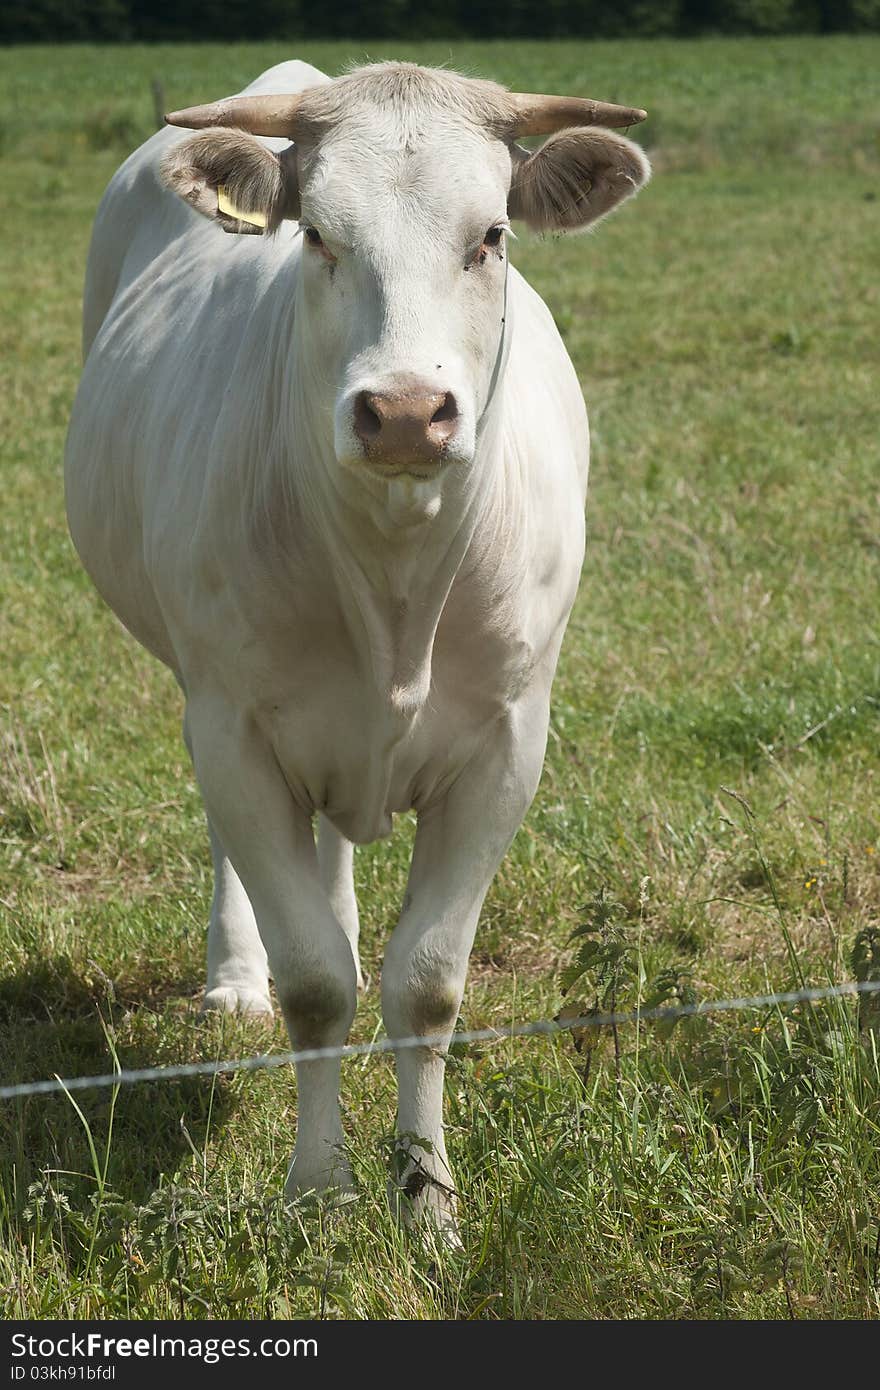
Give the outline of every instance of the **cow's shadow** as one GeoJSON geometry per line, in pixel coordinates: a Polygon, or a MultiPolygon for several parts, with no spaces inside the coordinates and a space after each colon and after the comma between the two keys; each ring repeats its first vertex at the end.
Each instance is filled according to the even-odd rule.
{"type": "MultiPolygon", "coordinates": [[[[226,1079],[201,1076],[121,1086],[114,1102],[111,1088],[76,1090],[71,1097],[59,1092],[0,1101],[0,1160],[6,1173],[14,1172],[14,1205],[24,1207],[30,1185],[50,1183],[80,1209],[95,1189],[95,1155],[102,1171],[106,1162],[106,1187],[129,1201],[142,1204],[165,1176],[176,1180],[190,1158],[206,1155],[209,1139],[215,1142],[236,1106],[235,1091],[226,1079]]],[[[210,1057],[220,1041],[219,1030],[198,1019],[195,999],[190,1010],[183,1002],[181,1026],[168,1030],[155,1006],[144,1006],[132,1028],[130,1014],[140,1006],[114,997],[105,982],[97,984],[63,956],[28,965],[0,979],[0,1084],[49,1078],[99,1075],[116,1071],[113,1049],[121,1069],[132,1069],[190,1061],[195,1054],[210,1057]],[[204,1047],[187,1046],[186,1029],[205,1031],[204,1047]]],[[[236,1037],[234,1051],[243,1043],[236,1037]]]]}

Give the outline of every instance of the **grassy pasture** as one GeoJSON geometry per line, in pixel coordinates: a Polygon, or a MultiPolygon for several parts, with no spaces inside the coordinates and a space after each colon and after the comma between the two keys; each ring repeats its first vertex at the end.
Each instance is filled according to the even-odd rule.
{"type": "MultiPolygon", "coordinates": [[[[876,85],[880,40],[813,38],[757,41],[421,45],[396,54],[495,76],[524,90],[571,91],[645,105],[652,116],[638,132],[655,161],[656,180],[636,203],[586,241],[519,239],[513,256],[554,310],[584,385],[594,432],[588,556],[558,675],[545,774],[534,808],[489,893],[462,1016],[476,1026],[557,1012],[573,933],[601,889],[615,905],[609,939],[621,947],[615,998],[632,1004],[670,970],[706,998],[849,979],[855,936],[880,928],[878,374],[880,125],[863,98],[876,85]]],[[[589,1058],[566,1037],[463,1050],[451,1057],[446,1091],[450,1147],[463,1197],[465,1251],[437,1262],[397,1231],[384,1206],[384,1167],[395,1105],[390,1061],[346,1063],[343,1092],[361,1201],[339,1216],[305,1208],[285,1214],[279,1198],[296,1109],[294,1077],[281,1071],[96,1094],[0,1106],[0,1309],[8,1316],[320,1316],[356,1318],[875,1317],[880,1309],[880,1076],[876,1048],[857,1034],[854,1004],[701,1018],[667,1035],[650,1025],[602,1038],[589,1058]]],[[[179,736],[180,702],[172,680],[118,628],[78,566],[65,527],[59,457],[78,370],[79,298],[91,217],[113,168],[151,129],[150,79],[161,78],[169,108],[229,93],[291,49],[266,45],[16,50],[0,53],[0,143],[5,231],[0,243],[0,653],[0,1077],[22,1079],[285,1048],[283,1026],[197,1015],[211,877],[200,805],[179,736]]],[[[357,854],[364,965],[372,980],[354,1026],[357,1040],[377,1032],[380,955],[403,894],[411,826],[404,822],[392,840],[357,854]]],[[[327,42],[297,52],[331,72],[364,53],[327,42]]],[[[592,1002],[596,988],[582,980],[568,997],[592,1002]]]]}

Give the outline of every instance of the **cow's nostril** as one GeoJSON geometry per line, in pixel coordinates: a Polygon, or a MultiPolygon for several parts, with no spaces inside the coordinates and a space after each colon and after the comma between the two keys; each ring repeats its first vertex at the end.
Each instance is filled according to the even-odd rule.
{"type": "Polygon", "coordinates": [[[455,422],[458,417],[457,405],[453,393],[446,393],[441,404],[431,417],[430,427],[441,424],[455,422]]]}
{"type": "Polygon", "coordinates": [[[354,427],[357,434],[362,440],[375,438],[380,432],[382,428],[382,421],[379,415],[371,405],[369,393],[361,391],[356,398],[354,408],[354,427]]]}
{"type": "Polygon", "coordinates": [[[435,411],[428,426],[428,434],[447,440],[452,433],[459,417],[459,410],[452,392],[448,391],[435,411]]]}

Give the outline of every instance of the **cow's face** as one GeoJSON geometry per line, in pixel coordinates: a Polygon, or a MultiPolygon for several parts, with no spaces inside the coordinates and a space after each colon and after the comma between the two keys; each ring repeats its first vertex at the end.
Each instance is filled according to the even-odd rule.
{"type": "MultiPolygon", "coordinates": [[[[603,128],[564,129],[532,155],[515,145],[512,137],[524,128],[515,103],[554,101],[564,106],[568,126],[574,102],[518,98],[492,85],[406,65],[378,65],[292,98],[248,98],[175,114],[174,124],[246,126],[260,134],[279,134],[282,127],[296,136],[297,148],[276,156],[251,136],[210,130],[175,147],[165,161],[165,180],[191,204],[230,231],[259,230],[242,218],[256,214],[271,233],[286,218],[298,219],[302,232],[302,270],[297,305],[298,369],[312,399],[332,415],[335,456],[344,469],[386,481],[404,476],[428,479],[471,463],[503,359],[508,218],[519,217],[540,230],[574,230],[592,223],[644,184],[650,170],[639,147],[603,128]],[[278,109],[284,101],[296,103],[295,121],[278,109]]],[[[555,126],[532,118],[526,129],[546,133],[555,126]]]]}
{"type": "Polygon", "coordinates": [[[299,161],[303,255],[301,305],[309,355],[334,384],[334,439],[337,458],[346,466],[391,478],[402,473],[429,478],[448,465],[471,462],[501,343],[506,271],[510,153],[502,143],[460,123],[416,141],[365,145],[350,138],[344,124],[299,161]]]}

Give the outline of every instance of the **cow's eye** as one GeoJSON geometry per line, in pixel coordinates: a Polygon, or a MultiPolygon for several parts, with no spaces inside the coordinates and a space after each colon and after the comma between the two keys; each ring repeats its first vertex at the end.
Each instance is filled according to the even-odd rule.
{"type": "Polygon", "coordinates": [[[489,251],[497,249],[501,246],[504,233],[507,228],[505,223],[493,225],[486,231],[480,244],[465,267],[466,271],[473,267],[480,267],[484,265],[489,251]]]}
{"type": "Polygon", "coordinates": [[[308,226],[304,230],[305,237],[309,244],[316,247],[323,247],[324,244],[320,234],[315,227],[308,226]]]}

